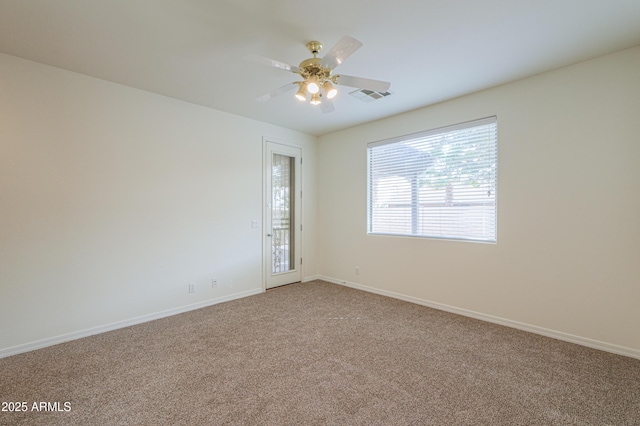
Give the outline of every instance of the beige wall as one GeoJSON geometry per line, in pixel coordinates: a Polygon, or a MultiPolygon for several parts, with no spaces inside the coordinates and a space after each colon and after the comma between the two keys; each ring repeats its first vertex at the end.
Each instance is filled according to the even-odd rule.
{"type": "Polygon", "coordinates": [[[315,137],[9,56],[0,55],[0,355],[7,354],[153,317],[208,303],[262,291],[262,231],[251,227],[252,220],[262,220],[262,142],[264,136],[301,146],[305,154],[304,173],[305,205],[304,276],[316,276],[315,251],[315,137]],[[188,294],[188,282],[197,283],[197,293],[188,294]],[[219,279],[218,289],[211,288],[211,278],[219,279]]]}
{"type": "Polygon", "coordinates": [[[304,147],[304,277],[323,276],[327,279],[524,328],[640,357],[640,308],[640,199],[637,195],[640,184],[640,119],[640,47],[319,138],[308,135],[0,54],[0,346],[1,356],[207,304],[261,291],[262,231],[250,227],[262,214],[262,138],[267,137],[304,147]],[[498,244],[488,244],[366,235],[366,143],[492,115],[499,116],[499,205],[498,244]],[[189,281],[199,285],[196,294],[186,292],[189,281]],[[220,279],[217,290],[209,286],[212,277],[220,279]]]}
{"type": "Polygon", "coordinates": [[[640,357],[640,47],[625,51],[365,125],[321,137],[318,148],[319,186],[318,199],[320,271],[329,279],[471,314],[611,350],[640,357]],[[493,115],[497,115],[499,140],[498,197],[498,243],[490,244],[366,235],[366,143],[493,115]]]}

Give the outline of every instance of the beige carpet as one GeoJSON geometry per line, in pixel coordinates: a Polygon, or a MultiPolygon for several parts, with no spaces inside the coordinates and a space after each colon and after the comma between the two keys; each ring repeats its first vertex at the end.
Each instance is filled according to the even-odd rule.
{"type": "Polygon", "coordinates": [[[28,412],[17,413],[0,412],[0,425],[201,425],[237,424],[261,425],[640,425],[640,360],[623,357],[324,282],[319,281],[283,287],[258,295],[0,360],[0,401],[28,402],[28,412]],[[48,402],[59,412],[32,411],[33,403],[48,402]]]}

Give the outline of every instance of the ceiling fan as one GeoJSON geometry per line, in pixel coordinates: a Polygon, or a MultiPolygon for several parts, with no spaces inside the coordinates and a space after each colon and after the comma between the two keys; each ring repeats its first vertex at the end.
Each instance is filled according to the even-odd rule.
{"type": "Polygon", "coordinates": [[[304,80],[290,83],[275,89],[257,98],[258,101],[265,102],[277,96],[287,92],[298,86],[298,90],[294,96],[301,101],[305,101],[309,98],[312,105],[320,105],[322,112],[326,113],[334,111],[332,100],[337,94],[337,90],[333,85],[341,85],[383,93],[388,91],[391,83],[382,81],[333,73],[334,69],[341,64],[351,55],[362,46],[361,42],[349,36],[344,36],[334,45],[324,57],[318,59],[317,55],[323,47],[319,41],[311,41],[306,44],[307,49],[312,53],[313,57],[303,61],[297,66],[292,65],[279,61],[267,58],[258,58],[264,63],[272,67],[298,74],[304,80]]]}

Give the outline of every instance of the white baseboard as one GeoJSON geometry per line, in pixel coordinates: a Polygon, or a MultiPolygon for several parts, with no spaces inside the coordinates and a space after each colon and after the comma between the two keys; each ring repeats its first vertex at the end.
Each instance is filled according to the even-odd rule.
{"type": "Polygon", "coordinates": [[[312,276],[304,277],[302,280],[303,284],[304,283],[316,280],[323,279],[322,276],[318,275],[314,275],[312,276]]]}
{"type": "Polygon", "coordinates": [[[70,341],[138,324],[179,314],[225,302],[263,293],[262,287],[260,288],[204,301],[133,318],[83,330],[40,340],[7,348],[0,350],[0,358],[3,358],[70,341]]]}
{"type": "MultiPolygon", "coordinates": [[[[425,306],[525,331],[625,356],[640,359],[640,350],[625,347],[549,329],[447,305],[394,292],[321,275],[304,277],[303,282],[321,280],[425,306]]],[[[11,347],[0,350],[0,358],[3,358],[94,335],[150,321],[175,315],[197,309],[262,293],[263,289],[257,289],[208,300],[130,319],[91,328],[11,347]]]]}
{"type": "Polygon", "coordinates": [[[319,276],[317,279],[385,296],[429,307],[440,310],[465,316],[525,331],[592,348],[602,350],[608,352],[633,358],[640,359],[640,350],[635,349],[612,344],[591,339],[566,333],[520,322],[481,313],[436,302],[426,300],[364,285],[324,276],[319,276]]]}

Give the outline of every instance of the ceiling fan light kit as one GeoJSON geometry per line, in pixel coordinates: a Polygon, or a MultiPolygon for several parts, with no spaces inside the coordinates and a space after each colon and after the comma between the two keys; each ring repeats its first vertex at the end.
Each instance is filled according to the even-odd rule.
{"type": "Polygon", "coordinates": [[[314,93],[316,94],[312,94],[310,102],[313,105],[318,105],[321,103],[320,98],[321,95],[318,93],[314,93]]]}
{"type": "MultiPolygon", "coordinates": [[[[349,36],[345,36],[322,58],[316,57],[322,48],[322,44],[318,41],[311,41],[306,44],[307,49],[312,53],[313,57],[302,61],[298,67],[274,60],[264,58],[269,65],[276,68],[298,74],[302,77],[303,81],[292,82],[300,87],[294,96],[301,101],[308,101],[313,105],[321,105],[322,112],[332,112],[334,109],[331,101],[339,92],[333,85],[341,85],[382,92],[386,92],[391,84],[387,82],[345,75],[332,75],[332,71],[348,57],[362,46],[361,42],[349,36]]],[[[293,87],[292,85],[286,85],[258,98],[259,101],[267,101],[293,87]]]]}
{"type": "Polygon", "coordinates": [[[337,94],[337,90],[329,81],[325,81],[323,84],[323,88],[325,91],[327,98],[330,99],[334,98],[337,94]]]}
{"type": "Polygon", "coordinates": [[[296,83],[300,85],[299,89],[296,94],[296,98],[302,101],[305,101],[307,97],[307,84],[304,82],[298,82],[296,83]]]}
{"type": "MultiPolygon", "coordinates": [[[[320,91],[321,87],[325,90],[325,94],[328,99],[334,98],[337,93],[336,89],[332,89],[331,81],[335,81],[339,75],[331,76],[331,68],[323,67],[320,63],[321,59],[316,56],[322,48],[322,44],[317,41],[309,41],[306,46],[308,50],[312,53],[313,57],[305,60],[300,63],[298,72],[304,80],[300,84],[305,86],[307,91],[312,95],[310,102],[313,105],[318,105],[321,103],[320,96],[320,91]],[[330,92],[332,96],[329,97],[330,92]]],[[[304,99],[298,96],[299,92],[295,95],[299,100],[306,101],[306,96],[304,99]]]]}

